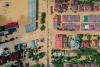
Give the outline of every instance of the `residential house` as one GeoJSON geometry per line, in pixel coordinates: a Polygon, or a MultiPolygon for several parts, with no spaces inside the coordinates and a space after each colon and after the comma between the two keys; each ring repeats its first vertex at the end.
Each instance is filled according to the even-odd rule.
{"type": "Polygon", "coordinates": [[[53,26],[55,29],[60,28],[61,28],[61,15],[55,15],[53,19],[53,26]]]}
{"type": "Polygon", "coordinates": [[[80,15],[62,15],[62,22],[80,22],[80,15]]]}
{"type": "Polygon", "coordinates": [[[71,7],[72,11],[81,11],[79,12],[83,11],[85,12],[88,11],[99,11],[99,6],[92,5],[88,4],[81,4],[79,5],[74,5],[71,7]],[[77,10],[76,8],[77,6],[77,10]]]}
{"type": "Polygon", "coordinates": [[[89,64],[85,64],[85,67],[91,67],[91,65],[89,64]]]}
{"type": "Polygon", "coordinates": [[[97,64],[93,63],[92,62],[91,67],[97,67],[97,64]]]}
{"type": "Polygon", "coordinates": [[[78,67],[78,64],[73,64],[73,67],[78,67]]]}
{"type": "Polygon", "coordinates": [[[81,30],[86,31],[91,31],[95,30],[95,25],[94,24],[82,23],[81,26],[81,30]]]}
{"type": "Polygon", "coordinates": [[[78,67],[84,67],[86,65],[82,64],[78,64],[78,67]]]}
{"type": "Polygon", "coordinates": [[[89,43],[88,40],[83,40],[82,43],[82,47],[84,48],[88,48],[89,47],[89,43]]]}
{"type": "Polygon", "coordinates": [[[95,25],[95,31],[100,31],[100,24],[98,23],[93,24],[95,25]]]}
{"type": "Polygon", "coordinates": [[[67,6],[67,1],[69,0],[55,0],[54,11],[57,12],[66,12],[68,7],[67,6]]]}
{"type": "Polygon", "coordinates": [[[65,35],[63,35],[63,48],[70,48],[70,43],[68,43],[69,39],[70,38],[65,35]]]}
{"type": "Polygon", "coordinates": [[[74,23],[63,23],[62,26],[62,30],[73,31],[79,31],[80,29],[80,24],[76,23],[78,24],[74,23]]]}
{"type": "Polygon", "coordinates": [[[55,38],[57,40],[55,42],[56,46],[54,46],[58,49],[62,49],[63,38],[62,34],[57,34],[55,38]]]}
{"type": "Polygon", "coordinates": [[[89,45],[93,48],[96,48],[98,44],[98,40],[94,39],[92,41],[91,39],[91,44],[89,45]]]}

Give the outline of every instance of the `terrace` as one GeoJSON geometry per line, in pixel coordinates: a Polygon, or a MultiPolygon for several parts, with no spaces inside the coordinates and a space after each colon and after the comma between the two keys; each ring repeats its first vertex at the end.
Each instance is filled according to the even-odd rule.
{"type": "Polygon", "coordinates": [[[71,7],[72,11],[80,11],[78,12],[85,11],[83,12],[90,11],[99,11],[99,6],[86,4],[82,4],[78,5],[74,5],[71,7]]]}
{"type": "Polygon", "coordinates": [[[91,24],[87,23],[82,23],[81,26],[81,30],[84,31],[100,31],[100,24],[98,23],[89,23],[91,24]]]}
{"type": "Polygon", "coordinates": [[[80,22],[80,15],[63,15],[62,18],[62,22],[80,22]]]}
{"type": "Polygon", "coordinates": [[[96,1],[88,0],[90,1],[86,0],[55,0],[54,11],[57,12],[62,12],[60,13],[65,12],[68,10],[77,11],[85,11],[83,12],[90,11],[99,11],[99,6],[95,4],[97,4],[96,1]],[[71,5],[71,9],[67,9],[70,7],[71,5]],[[70,6],[69,7],[69,5],[70,5],[70,6]]]}
{"type": "Polygon", "coordinates": [[[63,16],[59,15],[55,15],[53,19],[53,25],[55,26],[52,26],[56,29],[61,30],[73,31],[80,30],[80,23],[77,23],[77,24],[73,22],[80,22],[80,16],[78,15],[61,15],[63,16]],[[70,22],[71,22],[71,23],[70,24],[70,22]]]}
{"type": "Polygon", "coordinates": [[[57,35],[56,36],[56,44],[55,42],[56,46],[56,49],[78,49],[79,47],[88,48],[97,48],[99,46],[99,42],[98,35],[95,40],[93,37],[96,37],[89,34],[83,35],[78,34],[76,35],[68,36],[64,34],[59,34],[57,35]]]}
{"type": "Polygon", "coordinates": [[[67,49],[71,48],[76,49],[78,49],[80,45],[80,43],[77,39],[76,41],[77,37],[75,38],[74,38],[71,36],[64,35],[60,34],[59,34],[57,35],[56,34],[56,47],[58,49],[63,49],[61,48],[67,49]],[[57,37],[58,36],[59,36],[61,37],[57,37]]]}
{"type": "Polygon", "coordinates": [[[62,26],[62,30],[71,31],[79,31],[80,29],[80,24],[79,23],[75,24],[77,23],[63,23],[62,26]]]}
{"type": "Polygon", "coordinates": [[[90,31],[95,30],[95,28],[94,24],[88,24],[84,23],[81,25],[81,29],[87,31],[89,31],[92,30],[90,31]]]}
{"type": "Polygon", "coordinates": [[[84,21],[86,22],[100,22],[100,15],[88,15],[84,16],[84,21]],[[85,20],[86,20],[87,21],[85,21],[85,20]]]}
{"type": "Polygon", "coordinates": [[[61,26],[61,15],[55,15],[53,19],[53,25],[55,26],[53,26],[56,30],[56,28],[60,28],[61,26]]]}

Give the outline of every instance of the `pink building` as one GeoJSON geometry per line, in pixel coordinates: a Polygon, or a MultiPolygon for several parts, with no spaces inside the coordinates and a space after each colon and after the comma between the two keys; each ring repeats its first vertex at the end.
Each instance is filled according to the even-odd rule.
{"type": "Polygon", "coordinates": [[[56,45],[57,50],[58,49],[62,49],[62,42],[63,36],[60,34],[56,35],[56,36],[55,40],[56,38],[56,43],[55,41],[56,45]]]}
{"type": "Polygon", "coordinates": [[[88,40],[83,40],[82,43],[82,47],[84,48],[88,48],[89,47],[89,43],[88,40]]]}

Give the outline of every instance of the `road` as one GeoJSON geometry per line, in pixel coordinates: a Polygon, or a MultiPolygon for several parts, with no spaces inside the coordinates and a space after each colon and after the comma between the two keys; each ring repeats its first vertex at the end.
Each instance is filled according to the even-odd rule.
{"type": "Polygon", "coordinates": [[[47,67],[50,67],[49,56],[49,35],[50,37],[49,33],[49,29],[48,25],[49,27],[48,22],[48,0],[47,1],[47,5],[46,10],[47,8],[46,13],[46,20],[47,26],[46,24],[47,28],[46,32],[47,30],[47,67]]]}

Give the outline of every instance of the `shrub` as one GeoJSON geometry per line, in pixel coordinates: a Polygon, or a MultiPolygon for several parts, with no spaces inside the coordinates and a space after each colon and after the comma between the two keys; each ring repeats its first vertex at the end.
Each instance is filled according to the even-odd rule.
{"type": "Polygon", "coordinates": [[[40,28],[41,31],[45,30],[45,26],[43,24],[40,28]]]}

